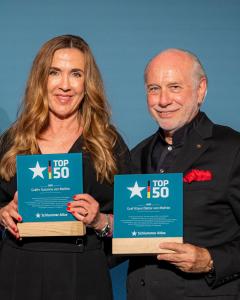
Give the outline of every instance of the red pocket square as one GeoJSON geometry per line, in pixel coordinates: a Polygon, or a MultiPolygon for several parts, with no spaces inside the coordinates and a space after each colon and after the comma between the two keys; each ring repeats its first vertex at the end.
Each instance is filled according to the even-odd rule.
{"type": "Polygon", "coordinates": [[[190,183],[194,181],[208,181],[212,180],[213,176],[211,171],[207,170],[192,169],[191,171],[190,171],[184,176],[183,181],[186,183],[190,183]]]}

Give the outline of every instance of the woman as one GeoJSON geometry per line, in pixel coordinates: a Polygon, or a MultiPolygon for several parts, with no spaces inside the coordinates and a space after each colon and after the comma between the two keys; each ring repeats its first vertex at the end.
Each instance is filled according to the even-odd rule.
{"type": "Polygon", "coordinates": [[[0,254],[0,300],[34,300],[101,299],[105,300],[112,299],[111,283],[102,244],[103,238],[111,234],[112,222],[111,214],[113,205],[113,180],[114,174],[127,172],[129,161],[128,149],[119,135],[109,121],[109,113],[100,74],[90,49],[86,42],[80,37],[69,35],[63,35],[52,39],[43,45],[35,59],[28,79],[21,113],[18,119],[1,138],[0,187],[0,222],[5,229],[4,238],[0,254]],[[77,220],[84,222],[87,226],[87,235],[82,239],[71,237],[64,237],[20,238],[16,223],[23,221],[17,210],[16,176],[16,155],[26,154],[71,153],[74,152],[83,152],[83,162],[84,194],[73,195],[73,199],[66,208],[77,220]]]}

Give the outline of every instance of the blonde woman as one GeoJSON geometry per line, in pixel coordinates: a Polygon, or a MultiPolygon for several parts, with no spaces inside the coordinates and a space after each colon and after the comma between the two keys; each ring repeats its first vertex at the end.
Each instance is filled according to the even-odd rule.
{"type": "Polygon", "coordinates": [[[0,187],[0,222],[5,231],[0,254],[0,300],[34,300],[101,299],[105,300],[112,299],[112,292],[110,278],[102,245],[104,237],[111,235],[112,224],[113,192],[113,182],[114,174],[128,172],[129,154],[125,144],[110,121],[109,112],[100,73],[90,49],[86,42],[78,36],[65,35],[54,38],[44,44],[34,60],[27,84],[24,99],[19,117],[1,138],[0,187]],[[78,220],[83,221],[87,226],[87,234],[79,245],[78,239],[71,237],[57,237],[29,238],[19,239],[19,233],[16,224],[22,220],[17,208],[16,175],[16,155],[28,154],[70,153],[73,152],[83,152],[83,162],[84,194],[73,195],[73,199],[66,209],[78,220]]]}

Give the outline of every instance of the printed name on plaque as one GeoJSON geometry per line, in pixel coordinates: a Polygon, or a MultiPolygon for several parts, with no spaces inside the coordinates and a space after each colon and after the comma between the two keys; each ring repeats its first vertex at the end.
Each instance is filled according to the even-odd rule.
{"type": "Polygon", "coordinates": [[[82,157],[82,153],[71,153],[67,154],[53,154],[31,155],[17,155],[17,179],[18,201],[18,208],[19,212],[22,217],[22,223],[17,223],[21,236],[42,236],[47,235],[51,236],[58,235],[80,235],[85,234],[85,227],[83,223],[76,220],[72,214],[66,210],[68,202],[73,201],[72,197],[83,192],[82,157]],[[43,226],[39,225],[44,222],[43,226]]]}
{"type": "Polygon", "coordinates": [[[114,224],[113,247],[113,253],[118,254],[126,254],[131,253],[135,254],[148,253],[161,253],[158,246],[159,242],[168,241],[182,242],[183,230],[183,182],[181,173],[167,173],[165,174],[143,174],[119,175],[115,176],[114,189],[114,224]]]}

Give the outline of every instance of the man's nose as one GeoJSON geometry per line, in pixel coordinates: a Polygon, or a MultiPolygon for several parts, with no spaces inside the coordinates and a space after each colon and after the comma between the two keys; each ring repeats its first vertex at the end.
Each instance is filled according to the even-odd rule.
{"type": "Polygon", "coordinates": [[[172,102],[171,98],[167,92],[162,90],[160,94],[159,95],[159,104],[161,107],[165,107],[171,104],[172,102]]]}

